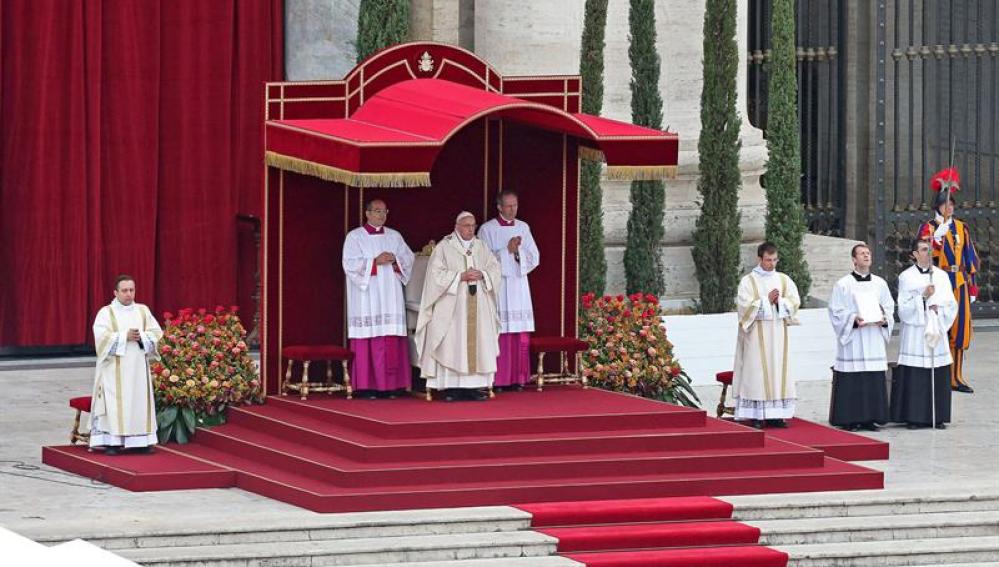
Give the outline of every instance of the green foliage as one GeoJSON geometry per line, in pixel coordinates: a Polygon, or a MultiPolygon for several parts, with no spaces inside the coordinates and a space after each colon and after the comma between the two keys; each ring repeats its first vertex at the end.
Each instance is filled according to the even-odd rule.
{"type": "Polygon", "coordinates": [[[627,224],[627,239],[624,260],[627,293],[648,292],[658,297],[664,295],[665,287],[661,251],[661,242],[664,235],[664,211],[665,189],[662,181],[632,181],[630,197],[632,208],[627,224]]]}
{"type": "Polygon", "coordinates": [[[740,139],[739,134],[741,121],[738,113],[736,82],[740,54],[736,40],[737,0],[707,0],[705,8],[704,34],[703,87],[701,98],[701,135],[698,143],[700,176],[697,188],[702,198],[701,213],[695,224],[692,253],[700,286],[700,312],[709,313],[727,312],[732,308],[740,276],[740,246],[741,234],[738,198],[741,181],[739,166],[740,139]]]}
{"type": "Polygon", "coordinates": [[[157,411],[157,435],[159,443],[163,444],[171,441],[175,441],[180,444],[186,444],[194,435],[197,421],[194,410],[188,407],[168,406],[157,411]]]}
{"type": "Polygon", "coordinates": [[[581,44],[580,70],[582,93],[582,111],[588,114],[599,115],[602,110],[605,34],[608,0],[586,0],[585,7],[584,25],[581,44]]]}
{"type": "MultiPolygon", "coordinates": [[[[662,181],[633,181],[630,197],[632,208],[627,225],[627,239],[624,261],[627,293],[646,292],[661,296],[665,291],[661,250],[661,242],[664,235],[663,225],[665,200],[665,189],[662,181]]],[[[632,119],[635,124],[658,129],[662,127],[662,99],[659,91],[660,59],[656,49],[656,38],[654,0],[630,0],[629,22],[630,34],[629,57],[632,73],[630,85],[632,96],[632,119]]]]}
{"type": "Polygon", "coordinates": [[[357,38],[356,42],[357,52],[357,61],[360,62],[375,52],[390,46],[407,41],[409,34],[410,0],[361,0],[359,5],[357,38]]]}
{"type": "MultiPolygon", "coordinates": [[[[580,178],[579,273],[581,291],[603,295],[606,283],[606,262],[604,247],[601,176],[601,166],[599,162],[584,158],[581,162],[580,178]]],[[[599,116],[602,109],[605,32],[608,0],[586,0],[584,25],[581,46],[580,68],[582,95],[582,112],[599,116]]]]}
{"type": "Polygon", "coordinates": [[[662,127],[662,99],[659,91],[660,59],[656,49],[656,38],[654,0],[630,0],[629,22],[630,30],[629,59],[631,65],[632,75],[630,84],[632,95],[631,103],[633,120],[636,124],[658,129],[662,127]]]}
{"type": "Polygon", "coordinates": [[[773,0],[771,57],[769,69],[767,142],[769,157],[764,183],[767,197],[766,238],[778,247],[780,259],[779,269],[795,282],[802,298],[807,297],[811,281],[803,251],[802,242],[806,227],[800,196],[801,163],[800,156],[800,127],[798,115],[795,40],[795,17],[793,0],[773,0]]]}
{"type": "Polygon", "coordinates": [[[158,442],[162,444],[174,441],[180,444],[185,444],[193,438],[197,427],[212,427],[226,423],[225,413],[217,413],[213,415],[206,415],[200,414],[190,407],[168,406],[157,411],[157,434],[158,442]]]}

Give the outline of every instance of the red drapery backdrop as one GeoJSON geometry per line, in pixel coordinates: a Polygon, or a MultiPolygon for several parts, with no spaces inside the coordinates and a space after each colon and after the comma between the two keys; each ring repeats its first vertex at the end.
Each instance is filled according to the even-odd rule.
{"type": "Polygon", "coordinates": [[[110,300],[113,277],[122,271],[136,277],[138,299],[158,312],[185,306],[228,304],[237,302],[237,213],[261,214],[264,81],[283,79],[283,0],[172,0],[168,2],[110,2],[75,0],[1,0],[0,5],[0,347],[85,344],[92,341],[90,326],[97,309],[110,300]]]}

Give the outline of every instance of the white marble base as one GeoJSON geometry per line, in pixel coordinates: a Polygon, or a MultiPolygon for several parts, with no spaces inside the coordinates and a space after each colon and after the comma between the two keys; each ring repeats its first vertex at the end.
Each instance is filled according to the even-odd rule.
{"type": "MultiPolygon", "coordinates": [[[[674,345],[674,354],[695,385],[714,383],[716,373],[733,369],[737,332],[737,321],[735,312],[721,314],[699,315],[677,315],[664,317],[668,338],[674,345]]],[[[825,308],[799,310],[798,319],[801,325],[790,328],[790,372],[796,381],[831,380],[831,368],[835,355],[835,338],[825,308]]]]}

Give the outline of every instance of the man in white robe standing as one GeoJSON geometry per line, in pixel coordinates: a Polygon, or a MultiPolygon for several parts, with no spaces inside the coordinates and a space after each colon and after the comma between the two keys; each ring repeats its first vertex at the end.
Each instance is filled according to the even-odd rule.
{"type": "Polygon", "coordinates": [[[886,379],[887,365],[886,348],[893,330],[895,304],[885,279],[870,273],[872,257],[870,248],[865,244],[856,244],[851,253],[855,270],[836,283],[829,302],[828,312],[836,338],[837,353],[833,367],[833,379],[829,420],[832,425],[851,431],[860,430],[877,431],[879,426],[887,423],[889,410],[886,379]]]}
{"type": "Polygon", "coordinates": [[[898,313],[901,325],[899,360],[892,377],[891,418],[894,422],[906,423],[910,430],[934,426],[943,430],[951,417],[951,389],[950,366],[953,362],[947,335],[957,315],[958,307],[947,273],[932,264],[930,243],[916,239],[911,247],[915,264],[899,274],[898,297],[898,313]]]}
{"type": "Polygon", "coordinates": [[[116,278],[114,290],[115,299],[108,305],[100,308],[93,326],[97,358],[90,416],[90,447],[104,447],[104,455],[118,455],[122,449],[131,449],[140,453],[151,453],[158,440],[152,381],[149,361],[159,359],[157,344],[162,336],[162,330],[146,305],[135,303],[135,281],[131,276],[122,275],[116,278]]]}
{"type": "Polygon", "coordinates": [[[387,204],[382,199],[373,199],[365,205],[366,223],[348,233],[345,239],[342,262],[346,278],[348,335],[350,348],[354,355],[351,365],[352,388],[363,398],[394,397],[401,391],[411,389],[411,372],[407,334],[404,289],[411,276],[415,257],[399,232],[385,226],[388,213],[387,204]]]}
{"type": "Polygon", "coordinates": [[[519,390],[530,380],[530,334],[535,331],[533,307],[528,276],[540,263],[540,254],[528,224],[516,218],[518,210],[518,195],[509,189],[498,193],[496,201],[499,215],[481,225],[479,235],[499,261],[503,281],[498,298],[498,308],[501,327],[499,339],[499,355],[495,380],[495,387],[519,390]]]}
{"type": "Polygon", "coordinates": [[[765,242],[758,247],[759,265],[741,279],[736,300],[739,324],[733,376],[733,388],[735,399],[735,419],[739,421],[749,420],[753,427],[761,428],[765,425],[776,427],[787,427],[786,420],[794,416],[796,398],[794,377],[789,375],[789,352],[788,325],[792,323],[801,303],[796,285],[787,275],[776,271],[778,252],[774,243],[765,242]]]}
{"type": "Polygon", "coordinates": [[[416,331],[416,345],[422,375],[427,381],[427,398],[430,399],[432,390],[445,390],[445,401],[464,399],[485,400],[491,396],[483,390],[492,388],[497,366],[500,324],[497,312],[497,299],[502,282],[499,263],[486,244],[475,236],[476,221],[470,212],[462,212],[457,216],[454,232],[444,237],[434,249],[428,263],[416,331]]]}

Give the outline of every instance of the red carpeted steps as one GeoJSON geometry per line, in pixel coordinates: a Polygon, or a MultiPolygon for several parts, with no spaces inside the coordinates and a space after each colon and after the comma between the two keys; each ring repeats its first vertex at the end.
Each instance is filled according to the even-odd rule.
{"type": "Polygon", "coordinates": [[[532,514],[532,527],[546,527],[610,523],[630,523],[730,519],[734,508],[731,504],[714,498],[713,497],[680,497],[665,499],[657,498],[625,500],[601,500],[573,502],[552,502],[523,504],[516,507],[532,514]]]}
{"type": "MultiPolygon", "coordinates": [[[[733,448],[763,445],[764,434],[757,430],[718,420],[709,420],[699,426],[662,426],[658,428],[642,428],[601,430],[596,423],[579,422],[575,431],[544,432],[540,422],[538,430],[510,431],[489,435],[469,435],[464,425],[443,426],[424,438],[383,438],[366,431],[344,427],[314,416],[315,412],[301,412],[280,402],[280,398],[270,397],[266,406],[230,409],[228,426],[237,426],[281,437],[360,461],[369,462],[412,459],[437,460],[459,454],[467,458],[500,458],[520,456],[591,454],[597,452],[659,451],[733,448]]],[[[428,404],[423,408],[432,415],[435,407],[428,404]]]]}
{"type": "Polygon", "coordinates": [[[800,419],[796,418],[789,421],[789,427],[785,429],[777,429],[771,428],[766,430],[767,436],[797,444],[804,444],[817,449],[823,450],[828,456],[841,460],[852,461],[875,460],[887,460],[889,456],[889,444],[886,442],[800,419]]]}
{"type": "Polygon", "coordinates": [[[290,409],[299,415],[316,418],[329,423],[365,432],[373,436],[396,439],[415,439],[438,436],[444,431],[451,437],[495,435],[648,429],[670,427],[697,427],[706,424],[705,411],[635,397],[626,404],[608,404],[606,399],[591,394],[595,391],[573,388],[559,388],[561,399],[555,407],[544,392],[526,391],[502,394],[485,404],[469,408],[468,402],[447,404],[439,401],[429,413],[427,402],[420,397],[404,397],[393,400],[353,400],[345,404],[343,399],[317,395],[306,402],[291,396],[271,396],[267,402],[276,407],[290,409]],[[391,405],[391,412],[386,412],[386,404],[391,405]]]}
{"type": "Polygon", "coordinates": [[[770,548],[758,546],[738,546],[724,547],[710,548],[692,548],[648,551],[620,552],[580,554],[565,554],[570,559],[582,563],[588,567],[786,567],[788,560],[787,554],[770,548]]]}
{"type": "Polygon", "coordinates": [[[102,471],[135,468],[130,475],[144,478],[143,489],[200,487],[206,471],[223,471],[236,486],[320,512],[491,505],[560,500],[596,500],[611,494],[618,498],[632,498],[881,488],[883,473],[825,457],[821,450],[773,438],[747,427],[710,418],[704,412],[601,390],[558,387],[541,392],[505,393],[486,403],[430,403],[418,398],[367,401],[320,395],[304,402],[297,398],[269,397],[265,405],[230,409],[227,425],[199,430],[191,444],[163,446],[158,453],[168,469],[179,471],[168,479],[145,468],[141,456],[108,457],[83,451],[43,454],[45,462],[95,478],[120,478],[102,471]],[[185,485],[184,469],[201,475],[185,485]]]}
{"type": "Polygon", "coordinates": [[[437,483],[462,483],[485,481],[499,481],[514,478],[537,479],[596,478],[621,475],[623,471],[634,470],[643,475],[657,475],[673,473],[696,473],[706,470],[757,470],[777,467],[788,468],[822,467],[824,457],[821,451],[772,439],[764,439],[761,446],[702,450],[613,452],[571,455],[532,455],[485,458],[468,457],[454,450],[434,460],[427,460],[423,454],[418,459],[374,462],[357,461],[314,447],[239,426],[199,432],[198,444],[280,466],[312,478],[329,481],[344,486],[384,486],[424,484],[431,475],[437,483]]]}
{"type": "Polygon", "coordinates": [[[150,455],[124,455],[109,457],[100,452],[89,452],[86,446],[71,446],[43,447],[42,459],[45,464],[74,472],[83,476],[133,491],[158,491],[163,490],[231,487],[235,484],[236,473],[228,468],[209,464],[160,449],[150,455]]]}
{"type": "Polygon", "coordinates": [[[549,528],[535,530],[559,539],[558,551],[563,552],[583,552],[653,548],[686,547],[743,544],[754,544],[758,542],[760,533],[759,529],[735,521],[714,521],[708,522],[607,525],[583,527],[549,528]]]}
{"type": "Polygon", "coordinates": [[[647,566],[692,567],[696,566],[741,567],[786,567],[788,556],[781,552],[758,545],[760,529],[731,520],[732,505],[711,498],[670,498],[529,504],[517,507],[532,514],[532,526],[535,530],[558,539],[558,553],[590,567],[643,567],[647,566]]]}

